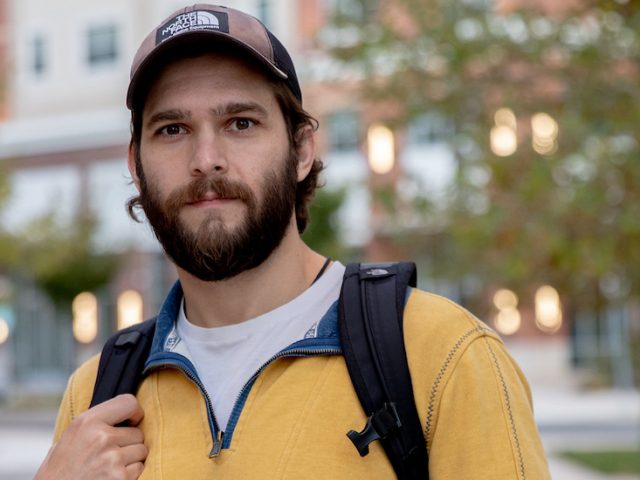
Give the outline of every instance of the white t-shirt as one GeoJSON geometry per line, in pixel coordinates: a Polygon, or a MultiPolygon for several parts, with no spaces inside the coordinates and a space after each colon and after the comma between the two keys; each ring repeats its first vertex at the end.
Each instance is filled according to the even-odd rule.
{"type": "Polygon", "coordinates": [[[242,389],[255,372],[280,351],[291,344],[308,336],[315,336],[315,326],[333,303],[338,299],[345,267],[338,262],[334,262],[315,283],[290,302],[260,316],[235,325],[211,328],[199,327],[189,322],[184,312],[184,302],[180,310],[177,322],[177,334],[184,343],[188,351],[188,356],[194,365],[212,403],[218,424],[224,432],[232,409],[242,389]]]}

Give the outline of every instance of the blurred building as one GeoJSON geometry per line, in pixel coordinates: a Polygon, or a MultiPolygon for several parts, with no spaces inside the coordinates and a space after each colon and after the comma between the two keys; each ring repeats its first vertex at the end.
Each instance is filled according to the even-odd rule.
{"type": "Polygon", "coordinates": [[[0,0],[0,122],[7,116],[6,107],[6,88],[8,67],[6,62],[8,58],[9,27],[8,12],[8,0],[0,0]]]}

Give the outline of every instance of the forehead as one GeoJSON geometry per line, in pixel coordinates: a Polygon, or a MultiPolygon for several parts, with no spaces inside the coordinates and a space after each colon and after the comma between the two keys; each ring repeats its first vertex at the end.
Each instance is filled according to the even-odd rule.
{"type": "Polygon", "coordinates": [[[168,101],[182,94],[202,95],[201,100],[207,102],[228,97],[241,97],[248,96],[262,98],[263,101],[275,101],[275,89],[273,81],[263,68],[243,58],[222,53],[207,53],[196,56],[171,60],[160,69],[149,84],[144,108],[145,112],[149,106],[168,101]]]}

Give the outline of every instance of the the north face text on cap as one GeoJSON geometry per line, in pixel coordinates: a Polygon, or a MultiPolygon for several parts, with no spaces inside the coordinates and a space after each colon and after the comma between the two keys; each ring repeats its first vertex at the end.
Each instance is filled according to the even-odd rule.
{"type": "Polygon", "coordinates": [[[214,30],[229,33],[228,18],[227,13],[207,10],[199,10],[179,15],[170,20],[157,30],[156,37],[156,45],[175,35],[189,31],[206,30],[214,30]]]}

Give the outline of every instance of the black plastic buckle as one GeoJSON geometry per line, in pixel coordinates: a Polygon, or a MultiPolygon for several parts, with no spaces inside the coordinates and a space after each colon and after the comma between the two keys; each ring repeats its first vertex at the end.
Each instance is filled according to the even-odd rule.
{"type": "Polygon", "coordinates": [[[374,441],[384,439],[390,434],[402,427],[401,421],[399,417],[394,403],[386,403],[383,408],[368,417],[367,422],[363,430],[359,432],[352,430],[347,433],[348,438],[352,441],[359,453],[363,457],[369,453],[369,444],[374,441]]]}

